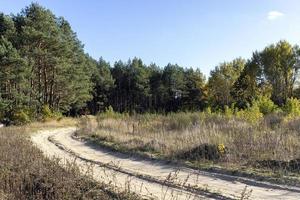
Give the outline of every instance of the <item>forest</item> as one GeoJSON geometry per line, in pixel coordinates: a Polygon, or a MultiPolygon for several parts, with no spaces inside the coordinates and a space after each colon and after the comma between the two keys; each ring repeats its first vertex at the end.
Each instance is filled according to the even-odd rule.
{"type": "Polygon", "coordinates": [[[40,119],[46,116],[59,115],[75,116],[85,114],[95,114],[111,109],[118,112],[133,114],[134,113],[166,113],[182,111],[196,111],[211,110],[217,112],[222,112],[229,108],[240,110],[248,108],[259,99],[263,99],[267,104],[261,112],[265,114],[274,110],[287,107],[287,102],[299,104],[300,92],[298,81],[298,74],[300,66],[300,47],[283,40],[275,44],[271,44],[262,50],[254,51],[252,57],[248,59],[238,58],[228,62],[222,62],[211,71],[210,76],[206,78],[197,66],[187,67],[169,63],[165,67],[158,66],[154,63],[147,65],[143,63],[142,59],[136,57],[127,61],[118,61],[112,64],[106,61],[101,57],[97,61],[84,51],[84,46],[72,29],[70,24],[62,17],[57,17],[49,10],[36,3],[33,3],[16,15],[10,15],[0,14],[0,122],[7,124],[21,124],[40,119]]]}

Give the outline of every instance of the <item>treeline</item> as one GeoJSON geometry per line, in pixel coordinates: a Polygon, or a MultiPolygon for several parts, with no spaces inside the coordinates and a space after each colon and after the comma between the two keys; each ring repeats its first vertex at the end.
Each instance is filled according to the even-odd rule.
{"type": "Polygon", "coordinates": [[[131,113],[136,112],[166,112],[182,110],[196,110],[203,109],[206,103],[204,97],[206,96],[205,91],[205,78],[199,70],[190,69],[186,69],[177,65],[168,64],[163,70],[154,64],[148,66],[144,64],[141,59],[135,58],[126,62],[118,61],[112,67],[102,59],[100,59],[97,65],[98,73],[92,77],[95,84],[95,88],[93,91],[93,98],[89,104],[89,109],[93,114],[105,110],[110,104],[117,112],[127,112],[131,113]]]}
{"type": "Polygon", "coordinates": [[[261,51],[254,52],[252,58],[246,60],[239,58],[232,61],[222,63],[213,70],[207,80],[199,69],[187,68],[176,65],[170,64],[162,68],[154,64],[145,65],[141,59],[135,58],[126,62],[118,61],[112,65],[101,58],[97,61],[84,52],[83,45],[72,30],[70,25],[63,17],[57,17],[50,11],[33,2],[19,14],[8,16],[0,13],[0,121],[7,123],[14,121],[28,121],[47,115],[58,113],[73,115],[88,113],[94,114],[104,111],[110,106],[116,111],[132,113],[151,112],[171,112],[192,110],[193,111],[202,110],[208,107],[216,110],[233,105],[238,108],[244,108],[259,96],[265,96],[269,98],[279,106],[284,105],[289,97],[300,97],[300,92],[297,82],[300,63],[300,51],[298,46],[293,46],[284,40],[267,47],[261,51]]]}
{"type": "Polygon", "coordinates": [[[175,65],[169,64],[163,68],[160,68],[154,64],[148,66],[144,65],[141,59],[134,58],[125,63],[120,61],[111,66],[101,58],[97,66],[100,73],[101,80],[107,80],[106,84],[98,81],[94,95],[94,104],[89,107],[94,112],[102,111],[110,105],[117,111],[122,112],[146,112],[144,111],[156,112],[197,111],[210,107],[214,110],[224,110],[225,106],[233,106],[239,109],[246,108],[255,100],[262,96],[269,98],[278,106],[283,106],[290,97],[300,98],[300,93],[298,81],[300,65],[300,50],[297,45],[293,46],[286,41],[280,41],[267,47],[263,50],[254,52],[252,57],[248,60],[237,58],[230,62],[224,62],[217,66],[211,72],[207,81],[199,69],[185,68],[175,65]],[[102,100],[96,95],[105,96],[102,100]],[[102,106],[96,107],[97,103],[102,106]]]}

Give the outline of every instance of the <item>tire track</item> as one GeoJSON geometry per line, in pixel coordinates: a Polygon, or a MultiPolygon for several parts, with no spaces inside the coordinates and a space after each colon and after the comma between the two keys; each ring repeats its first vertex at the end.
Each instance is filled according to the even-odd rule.
{"type": "MultiPolygon", "coordinates": [[[[84,142],[72,139],[72,135],[76,129],[74,128],[65,128],[49,131],[42,131],[32,136],[32,141],[48,155],[57,155],[61,158],[76,159],[76,163],[80,164],[83,170],[85,164],[90,164],[94,165],[94,178],[99,180],[99,175],[105,178],[104,174],[114,174],[114,178],[119,188],[126,189],[126,181],[129,180],[134,192],[138,193],[147,198],[162,199],[239,199],[247,185],[246,193],[251,193],[250,199],[300,199],[300,188],[276,185],[257,181],[240,177],[233,177],[226,175],[220,175],[213,173],[208,173],[202,174],[195,170],[180,167],[169,164],[164,164],[157,161],[147,161],[122,155],[118,153],[112,152],[99,148],[88,145],[84,142]]],[[[112,176],[108,175],[109,179],[112,176]]]]}

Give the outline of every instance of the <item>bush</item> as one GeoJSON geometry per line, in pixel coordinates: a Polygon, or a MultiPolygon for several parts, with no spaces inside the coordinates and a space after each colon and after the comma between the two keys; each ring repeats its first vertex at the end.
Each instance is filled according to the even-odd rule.
{"type": "Polygon", "coordinates": [[[262,119],[263,117],[263,113],[261,113],[259,108],[258,105],[255,104],[251,106],[248,105],[248,107],[246,109],[238,111],[236,114],[237,117],[241,119],[245,120],[251,123],[256,123],[262,119]]]}
{"type": "Polygon", "coordinates": [[[42,115],[42,119],[45,120],[53,119],[60,120],[64,117],[63,116],[60,112],[56,112],[51,110],[48,104],[47,104],[43,106],[42,109],[41,113],[42,115]]]}
{"type": "Polygon", "coordinates": [[[300,101],[296,98],[289,98],[286,103],[283,109],[284,109],[284,110],[289,117],[299,117],[300,115],[300,101]]]}
{"type": "Polygon", "coordinates": [[[229,118],[233,117],[236,112],[235,107],[235,106],[233,103],[230,108],[229,106],[225,105],[224,109],[224,113],[225,117],[229,118]]]}
{"type": "Polygon", "coordinates": [[[263,115],[269,114],[273,112],[277,109],[277,107],[274,103],[269,97],[265,96],[259,96],[257,99],[252,102],[252,104],[258,106],[261,113],[265,114],[263,115]]]}
{"type": "Polygon", "coordinates": [[[19,108],[12,112],[12,116],[11,118],[12,122],[11,123],[16,125],[20,125],[25,124],[31,122],[33,116],[32,116],[33,114],[30,109],[26,108],[19,108]]]}
{"type": "Polygon", "coordinates": [[[42,115],[43,119],[46,119],[54,117],[53,116],[53,114],[48,104],[47,104],[43,106],[42,109],[42,115]]]}
{"type": "Polygon", "coordinates": [[[205,114],[210,115],[212,114],[212,110],[210,106],[206,108],[204,112],[205,114]]]}

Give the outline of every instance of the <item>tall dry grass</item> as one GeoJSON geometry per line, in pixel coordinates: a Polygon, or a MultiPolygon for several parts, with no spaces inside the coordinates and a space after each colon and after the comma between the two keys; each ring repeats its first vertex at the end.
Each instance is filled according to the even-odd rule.
{"type": "Polygon", "coordinates": [[[268,115],[256,123],[251,123],[242,119],[217,114],[197,113],[173,113],[168,115],[150,114],[130,116],[126,115],[100,115],[95,119],[90,118],[81,120],[81,130],[78,134],[101,145],[112,148],[116,150],[127,152],[137,153],[165,159],[189,161],[193,163],[204,163],[208,161],[214,165],[220,165],[230,167],[236,166],[242,167],[265,168],[286,173],[284,172],[300,173],[300,119],[292,119],[286,120],[281,114],[274,114],[268,115]]]}
{"type": "Polygon", "coordinates": [[[68,163],[65,168],[62,168],[58,159],[49,159],[43,156],[42,152],[32,145],[30,141],[24,136],[24,127],[13,127],[9,128],[4,128],[0,129],[0,199],[56,199],[54,200],[63,199],[137,199],[137,197],[126,193],[117,193],[113,186],[106,185],[94,182],[89,174],[83,175],[80,172],[79,168],[73,163],[68,163]]]}

